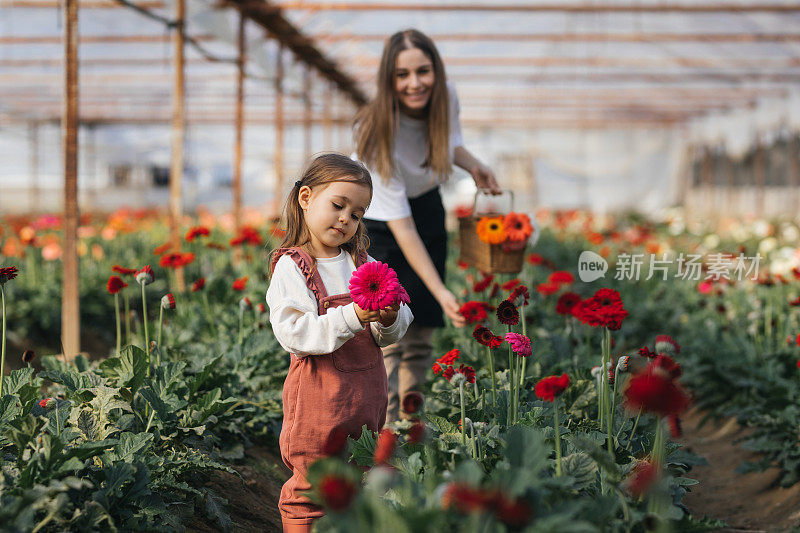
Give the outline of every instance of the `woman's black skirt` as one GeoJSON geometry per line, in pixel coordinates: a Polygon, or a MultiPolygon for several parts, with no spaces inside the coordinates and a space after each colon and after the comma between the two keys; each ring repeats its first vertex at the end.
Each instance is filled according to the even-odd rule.
{"type": "MultiPolygon", "coordinates": [[[[377,260],[386,263],[395,270],[400,281],[410,296],[411,302],[410,307],[414,315],[414,325],[430,327],[444,327],[443,310],[430,292],[408,263],[386,222],[366,219],[364,221],[370,240],[369,254],[377,260]]],[[[447,234],[445,226],[445,212],[438,187],[416,198],[409,199],[412,216],[419,234],[441,278],[445,280],[445,265],[447,253],[447,234]]]]}

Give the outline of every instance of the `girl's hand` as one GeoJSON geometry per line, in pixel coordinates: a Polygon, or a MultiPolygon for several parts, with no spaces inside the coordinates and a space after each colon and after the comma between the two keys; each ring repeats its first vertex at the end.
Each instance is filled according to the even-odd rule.
{"type": "Polygon", "coordinates": [[[478,163],[470,169],[470,173],[479,189],[489,189],[492,194],[496,195],[503,194],[492,170],[482,163],[478,163]]]}
{"type": "Polygon", "coordinates": [[[448,289],[443,289],[440,293],[436,295],[436,299],[441,306],[445,314],[451,321],[455,327],[459,328],[464,326],[466,322],[463,316],[460,312],[460,306],[454,295],[448,289]]]}
{"type": "Polygon", "coordinates": [[[378,321],[380,317],[380,311],[365,310],[361,308],[353,301],[354,309],[362,325],[366,325],[370,322],[378,321]]]}
{"type": "Polygon", "coordinates": [[[383,309],[379,311],[380,318],[379,316],[378,322],[384,327],[388,327],[392,325],[396,320],[398,313],[399,308],[399,304],[394,304],[383,309]]]}

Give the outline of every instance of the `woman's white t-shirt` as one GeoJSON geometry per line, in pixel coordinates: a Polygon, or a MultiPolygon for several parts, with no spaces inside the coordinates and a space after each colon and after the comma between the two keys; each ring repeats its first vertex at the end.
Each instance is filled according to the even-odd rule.
{"type": "MultiPolygon", "coordinates": [[[[439,184],[437,176],[430,167],[423,166],[427,155],[427,136],[425,120],[411,118],[400,112],[395,136],[393,153],[394,173],[387,182],[375,171],[371,169],[373,188],[372,200],[364,216],[369,219],[381,221],[397,220],[411,216],[411,211],[408,199],[418,197],[436,188],[439,184]]],[[[463,145],[459,115],[460,107],[454,86],[447,82],[449,109],[449,155],[452,162],[455,148],[463,145]]]]}

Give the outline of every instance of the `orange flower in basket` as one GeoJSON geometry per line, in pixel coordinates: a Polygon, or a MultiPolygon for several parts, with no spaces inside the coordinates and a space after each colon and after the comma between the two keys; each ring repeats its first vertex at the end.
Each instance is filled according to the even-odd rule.
{"type": "Polygon", "coordinates": [[[506,215],[503,219],[503,226],[509,241],[516,242],[522,242],[526,241],[533,231],[529,218],[526,214],[512,212],[506,215]]]}
{"type": "Polygon", "coordinates": [[[503,242],[507,239],[507,235],[503,225],[503,217],[482,217],[477,224],[476,233],[481,241],[491,244],[499,244],[503,242]]]}

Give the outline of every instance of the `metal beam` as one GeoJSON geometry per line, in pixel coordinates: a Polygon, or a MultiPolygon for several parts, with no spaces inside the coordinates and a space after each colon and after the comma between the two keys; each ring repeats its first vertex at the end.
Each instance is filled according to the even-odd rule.
{"type": "MultiPolygon", "coordinates": [[[[694,42],[713,43],[793,43],[800,42],[800,33],[755,33],[751,32],[735,33],[684,33],[670,32],[648,33],[644,32],[626,33],[592,33],[574,32],[544,33],[476,33],[442,33],[428,35],[436,42],[482,42],[486,41],[507,42],[617,42],[654,43],[694,42]]],[[[326,34],[311,34],[317,41],[328,43],[350,41],[362,41],[384,42],[388,36],[382,33],[324,33],[326,34]]]]}
{"type": "Polygon", "coordinates": [[[688,3],[671,2],[647,4],[639,3],[576,3],[572,4],[552,3],[511,4],[499,3],[479,3],[473,2],[457,4],[446,3],[404,3],[340,2],[332,3],[326,2],[284,1],[272,3],[283,9],[321,11],[434,11],[457,12],[509,12],[540,13],[544,12],[591,13],[745,13],[759,12],[791,13],[800,11],[800,5],[779,3],[750,3],[744,4],[732,2],[688,3]]]}
{"type": "MultiPolygon", "coordinates": [[[[118,44],[166,43],[171,42],[170,36],[166,34],[157,34],[121,35],[110,34],[106,35],[84,35],[79,38],[80,45],[91,44],[107,44],[111,43],[118,44]]],[[[43,35],[25,36],[22,35],[18,36],[0,36],[0,45],[35,44],[60,44],[62,41],[62,37],[53,35],[43,35]]],[[[212,41],[216,39],[214,36],[204,34],[191,37],[196,41],[212,41]]]]}
{"type": "MultiPolygon", "coordinates": [[[[16,8],[33,9],[37,8],[52,9],[58,8],[61,4],[57,1],[49,0],[40,1],[34,0],[6,0],[1,7],[8,8],[16,8]]],[[[93,0],[78,0],[78,5],[81,10],[88,9],[118,9],[122,7],[119,3],[113,1],[93,0]]],[[[163,1],[155,0],[141,0],[136,2],[136,6],[146,9],[158,9],[166,7],[163,1]]]]}

